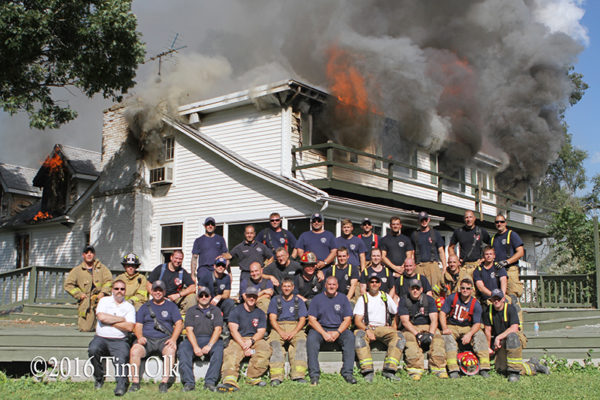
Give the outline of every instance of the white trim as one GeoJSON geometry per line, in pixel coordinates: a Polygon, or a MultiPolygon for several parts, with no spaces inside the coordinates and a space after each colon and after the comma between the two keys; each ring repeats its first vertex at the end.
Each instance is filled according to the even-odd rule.
{"type": "Polygon", "coordinates": [[[281,141],[280,164],[280,174],[287,178],[292,178],[291,170],[292,166],[291,143],[291,129],[292,109],[289,105],[287,108],[281,110],[281,141]]]}

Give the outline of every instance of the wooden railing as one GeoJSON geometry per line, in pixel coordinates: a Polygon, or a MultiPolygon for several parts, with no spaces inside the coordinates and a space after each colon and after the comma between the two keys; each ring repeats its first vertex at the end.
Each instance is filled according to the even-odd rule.
{"type": "Polygon", "coordinates": [[[479,209],[481,205],[486,205],[504,210],[510,220],[511,212],[529,216],[536,225],[545,225],[544,214],[540,213],[541,209],[539,204],[514,197],[505,193],[494,190],[482,188],[480,185],[430,170],[421,168],[407,162],[380,156],[351,148],[331,142],[321,144],[292,148],[292,171],[295,176],[298,171],[320,168],[325,168],[324,178],[328,180],[334,179],[334,169],[351,171],[357,174],[365,174],[372,177],[387,181],[387,192],[394,192],[394,183],[400,183],[437,191],[437,203],[443,203],[443,194],[445,194],[475,202],[475,209],[479,209]],[[372,161],[371,164],[379,166],[370,169],[360,165],[360,163],[341,160],[335,155],[345,153],[352,159],[365,158],[372,161]],[[299,161],[303,152],[320,152],[324,158],[316,162],[306,163],[299,161]],[[396,167],[402,167],[409,171],[409,176],[398,176],[394,169],[396,167]],[[457,191],[444,187],[444,183],[453,183],[462,189],[457,191]],[[427,174],[427,183],[415,179],[417,173],[427,174]],[[484,198],[484,196],[491,197],[491,199],[484,198]]]}
{"type": "Polygon", "coordinates": [[[592,307],[597,301],[595,298],[596,287],[595,274],[583,274],[581,275],[552,275],[520,276],[521,280],[524,284],[524,293],[520,299],[522,307],[541,308],[585,308],[592,307]]]}

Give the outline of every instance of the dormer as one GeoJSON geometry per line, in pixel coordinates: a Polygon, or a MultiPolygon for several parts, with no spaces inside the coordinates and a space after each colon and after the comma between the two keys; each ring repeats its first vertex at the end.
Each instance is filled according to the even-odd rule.
{"type": "Polygon", "coordinates": [[[30,206],[41,197],[41,190],[33,186],[32,183],[36,170],[20,166],[0,163],[0,219],[11,217],[30,206]]]}

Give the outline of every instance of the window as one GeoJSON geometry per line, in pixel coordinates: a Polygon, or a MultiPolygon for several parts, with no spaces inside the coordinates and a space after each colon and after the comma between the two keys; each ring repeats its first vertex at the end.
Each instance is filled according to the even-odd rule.
{"type": "Polygon", "coordinates": [[[30,238],[29,234],[17,234],[15,238],[16,256],[16,268],[23,268],[29,266],[29,248],[30,238]]]}
{"type": "MultiPolygon", "coordinates": [[[[437,155],[435,154],[430,154],[430,168],[429,170],[433,173],[438,173],[438,164],[437,155]]],[[[437,184],[438,182],[438,178],[435,174],[431,174],[431,183],[433,184],[437,184]]]]}
{"type": "Polygon", "coordinates": [[[443,188],[449,191],[460,192],[464,193],[466,189],[465,184],[465,167],[460,167],[450,174],[447,173],[447,176],[454,179],[443,179],[443,188]]]}
{"type": "Polygon", "coordinates": [[[515,207],[529,211],[531,211],[532,207],[530,203],[533,201],[533,196],[532,189],[528,188],[523,198],[523,202],[516,202],[514,203],[515,207]]]}
{"type": "Polygon", "coordinates": [[[8,196],[5,195],[4,192],[0,186],[0,218],[6,216],[8,216],[8,196]]]}
{"type": "Polygon", "coordinates": [[[161,254],[163,257],[164,262],[168,262],[173,251],[174,250],[182,250],[183,246],[183,224],[172,224],[168,225],[161,225],[161,254]]]}
{"type": "Polygon", "coordinates": [[[164,160],[167,161],[171,161],[175,158],[174,157],[175,142],[173,137],[169,137],[164,140],[164,153],[165,151],[164,160]]]}
{"type": "MultiPolygon", "coordinates": [[[[386,119],[383,128],[378,145],[379,148],[377,153],[383,157],[391,160],[403,162],[403,165],[394,164],[392,168],[395,177],[404,177],[417,179],[417,171],[410,166],[417,166],[417,150],[415,146],[406,140],[402,138],[400,126],[398,122],[390,119],[386,119]]],[[[389,163],[384,162],[382,166],[385,170],[389,168],[389,163]]]]}
{"type": "Polygon", "coordinates": [[[474,196],[479,185],[482,189],[481,198],[493,199],[493,194],[488,190],[493,190],[493,178],[484,171],[478,170],[473,169],[471,173],[471,182],[478,187],[472,187],[471,191],[474,196]]]}
{"type": "Polygon", "coordinates": [[[257,234],[263,229],[268,227],[270,225],[266,222],[246,222],[248,223],[232,224],[228,224],[228,234],[227,243],[229,248],[231,249],[238,244],[245,240],[244,232],[247,225],[254,225],[256,234],[257,234]]]}

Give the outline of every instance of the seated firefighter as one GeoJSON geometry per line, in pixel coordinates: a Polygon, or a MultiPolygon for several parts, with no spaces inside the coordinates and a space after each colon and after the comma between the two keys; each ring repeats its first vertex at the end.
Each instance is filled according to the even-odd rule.
{"type": "Polygon", "coordinates": [[[103,363],[103,357],[111,356],[115,367],[115,373],[116,387],[114,392],[115,396],[123,396],[127,390],[129,372],[125,367],[129,359],[130,348],[127,335],[134,330],[135,318],[135,310],[132,304],[125,301],[126,283],[118,279],[113,283],[112,296],[104,296],[98,303],[96,316],[98,320],[95,335],[88,347],[88,354],[94,369],[95,389],[101,388],[105,379],[105,371],[103,363]]]}
{"type": "Polygon", "coordinates": [[[125,300],[129,302],[134,306],[136,311],[148,300],[147,278],[138,271],[140,264],[138,256],[132,252],[123,257],[121,263],[126,271],[116,277],[117,280],[122,280],[126,285],[125,300]]]}
{"type": "Polygon", "coordinates": [[[381,291],[381,277],[376,273],[372,273],[367,282],[368,292],[359,297],[354,308],[354,321],[357,328],[355,332],[355,349],[361,371],[367,382],[372,382],[374,375],[373,361],[370,349],[370,342],[379,341],[387,345],[387,352],[384,362],[382,375],[386,378],[392,380],[400,380],[396,373],[400,363],[405,343],[402,333],[398,332],[394,321],[397,310],[396,304],[385,292],[381,291]]]}
{"type": "Polygon", "coordinates": [[[485,332],[491,352],[495,353],[495,367],[497,372],[508,375],[508,380],[512,382],[518,381],[521,375],[534,375],[538,372],[546,374],[550,373],[549,369],[534,358],[530,359],[529,362],[523,362],[522,357],[522,349],[526,346],[527,340],[520,328],[517,310],[514,305],[508,303],[503,292],[499,289],[494,289],[491,294],[491,304],[483,314],[482,321],[485,327],[485,332]]]}
{"type": "Polygon", "coordinates": [[[170,257],[170,262],[159,265],[149,274],[147,288],[151,291],[152,284],[156,281],[164,282],[166,289],[165,297],[177,305],[181,313],[185,314],[186,310],[196,304],[196,284],[189,273],[182,267],[183,258],[184,256],[182,250],[174,250],[170,257]]]}
{"type": "Polygon", "coordinates": [[[184,386],[183,391],[191,391],[195,389],[195,380],[193,370],[193,358],[205,356],[211,360],[204,379],[204,388],[214,392],[218,381],[223,359],[223,343],[220,337],[223,327],[223,318],[221,310],[211,303],[211,296],[210,291],[207,287],[199,286],[197,294],[198,304],[188,309],[185,322],[186,338],[180,345],[177,352],[179,363],[179,369],[181,380],[184,386]]]}
{"type": "Polygon", "coordinates": [[[403,328],[403,334],[406,340],[405,357],[409,376],[414,380],[420,380],[424,371],[424,352],[428,354],[428,363],[430,372],[441,378],[449,378],[446,369],[446,358],[444,342],[438,328],[438,313],[435,301],[432,297],[423,292],[422,281],[413,278],[409,283],[409,294],[401,298],[398,307],[398,315],[403,328]]]}
{"type": "Polygon", "coordinates": [[[460,281],[459,289],[459,293],[455,293],[447,297],[439,314],[442,333],[445,344],[447,366],[450,378],[459,378],[459,368],[457,359],[458,345],[457,340],[461,339],[461,344],[465,346],[470,344],[479,360],[480,368],[479,374],[483,377],[488,378],[490,366],[487,342],[484,334],[480,329],[482,308],[478,301],[473,296],[473,281],[469,278],[465,278],[460,281]]]}
{"type": "Polygon", "coordinates": [[[306,305],[298,295],[293,294],[294,286],[293,280],[288,277],[283,279],[280,286],[283,294],[274,296],[271,300],[268,310],[268,318],[272,329],[268,340],[272,350],[270,365],[271,386],[277,386],[282,383],[285,373],[284,367],[286,351],[285,346],[287,345],[290,364],[290,376],[293,381],[300,383],[306,383],[305,377],[307,368],[306,334],[304,329],[308,315],[306,305]]]}
{"type": "Polygon", "coordinates": [[[75,298],[78,303],[78,329],[83,332],[89,332],[94,330],[96,319],[96,307],[100,299],[111,294],[112,276],[111,272],[99,260],[95,258],[95,247],[87,245],[83,251],[83,261],[77,266],[70,271],[65,279],[64,286],[65,291],[75,298]]]}
{"type": "Polygon", "coordinates": [[[236,306],[230,314],[228,323],[231,336],[231,340],[224,351],[224,360],[221,373],[223,382],[217,386],[218,391],[227,392],[239,390],[238,379],[241,361],[246,357],[250,357],[246,374],[248,383],[255,386],[266,386],[265,382],[260,379],[267,370],[271,353],[271,348],[264,339],[266,331],[266,314],[256,306],[259,291],[256,287],[252,286],[245,291],[245,302],[236,306]]]}
{"type": "Polygon", "coordinates": [[[262,266],[259,262],[252,262],[249,266],[249,278],[242,280],[240,287],[240,296],[243,301],[246,301],[246,294],[248,288],[255,287],[258,291],[258,298],[256,304],[257,307],[266,314],[272,296],[274,292],[274,287],[271,280],[263,277],[262,266]]]}
{"type": "Polygon", "coordinates": [[[235,302],[230,298],[231,290],[231,277],[226,273],[227,261],[225,258],[219,257],[216,260],[212,271],[207,269],[198,276],[198,286],[203,286],[208,288],[212,299],[211,304],[218,307],[223,314],[223,322],[226,323],[230,312],[235,306],[235,302]]]}

